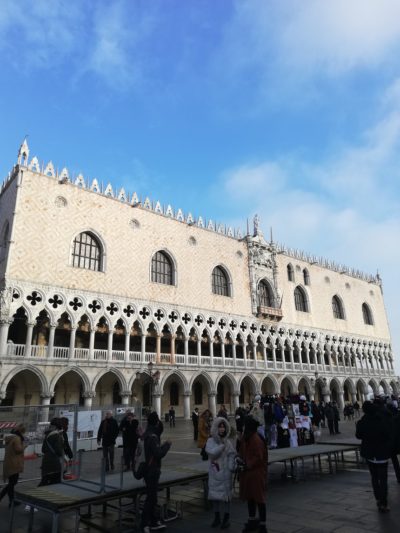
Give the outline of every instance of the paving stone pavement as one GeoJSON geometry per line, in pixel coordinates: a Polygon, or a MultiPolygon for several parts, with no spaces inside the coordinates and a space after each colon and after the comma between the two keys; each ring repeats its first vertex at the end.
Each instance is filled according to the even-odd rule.
{"type": "MultiPolygon", "coordinates": [[[[384,515],[377,512],[371,487],[369,473],[365,465],[358,468],[354,460],[354,454],[349,454],[344,467],[334,474],[329,474],[328,465],[323,463],[323,474],[313,470],[311,461],[306,461],[306,480],[298,481],[282,477],[283,469],[281,465],[274,465],[270,468],[267,501],[267,526],[270,533],[398,533],[400,529],[400,486],[397,482],[392,469],[389,469],[389,501],[391,512],[384,515]]],[[[171,499],[183,502],[183,518],[168,523],[167,531],[171,533],[198,533],[211,530],[210,525],[213,517],[211,509],[205,509],[201,485],[187,485],[171,489],[171,499]]],[[[164,437],[173,439],[173,447],[164,462],[164,468],[192,465],[200,460],[197,448],[191,437],[191,422],[178,421],[175,429],[166,428],[164,437]]],[[[246,505],[235,496],[232,504],[230,533],[240,533],[247,518],[246,505]]],[[[99,510],[95,516],[97,524],[105,528],[110,533],[134,532],[130,519],[123,521],[123,528],[119,531],[115,513],[110,513],[104,518],[99,510]]],[[[323,430],[323,440],[350,441],[354,436],[354,421],[341,424],[341,435],[330,437],[326,435],[327,431],[323,430]]],[[[39,511],[35,516],[34,533],[50,531],[50,523],[48,515],[39,511]]],[[[20,506],[17,510],[16,524],[12,533],[22,533],[27,531],[28,517],[20,506]]],[[[99,452],[87,452],[84,456],[85,467],[88,473],[95,473],[98,467],[99,452]]],[[[8,532],[8,520],[9,512],[5,500],[0,505],[0,533],[8,532]]],[[[59,532],[66,533],[73,533],[73,522],[71,517],[67,516],[61,520],[59,532]]],[[[79,531],[91,533],[99,530],[80,523],[79,531]]]]}

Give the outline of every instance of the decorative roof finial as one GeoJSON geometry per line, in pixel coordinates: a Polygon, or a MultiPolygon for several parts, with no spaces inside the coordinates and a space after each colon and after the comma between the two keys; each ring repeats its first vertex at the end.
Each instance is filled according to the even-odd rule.
{"type": "Polygon", "coordinates": [[[27,166],[28,162],[29,152],[29,148],[27,143],[27,139],[28,135],[25,135],[24,140],[19,149],[17,163],[18,165],[27,166]]]}
{"type": "Polygon", "coordinates": [[[271,225],[270,230],[270,243],[272,244],[274,243],[273,238],[273,230],[271,225]]]}
{"type": "Polygon", "coordinates": [[[260,218],[258,214],[255,214],[253,221],[254,228],[253,235],[253,236],[257,236],[262,235],[262,233],[259,227],[260,223],[260,218]]]}

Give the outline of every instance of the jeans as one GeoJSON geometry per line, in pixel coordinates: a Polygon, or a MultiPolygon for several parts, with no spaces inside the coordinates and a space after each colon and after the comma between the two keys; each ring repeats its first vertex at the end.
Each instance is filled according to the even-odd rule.
{"type": "Polygon", "coordinates": [[[109,468],[114,469],[114,443],[113,445],[105,446],[104,443],[102,447],[103,453],[103,457],[105,460],[105,468],[106,472],[110,470],[111,469],[109,468]]]}
{"type": "Polygon", "coordinates": [[[151,525],[155,524],[158,520],[156,510],[157,505],[158,483],[161,471],[157,469],[158,470],[150,470],[144,477],[146,488],[146,498],[143,509],[141,523],[142,521],[142,527],[151,525]]]}
{"type": "Polygon", "coordinates": [[[378,505],[383,506],[387,506],[387,499],[388,489],[387,480],[388,466],[388,462],[382,463],[373,463],[368,461],[368,464],[371,476],[371,479],[374,495],[378,505]]]}

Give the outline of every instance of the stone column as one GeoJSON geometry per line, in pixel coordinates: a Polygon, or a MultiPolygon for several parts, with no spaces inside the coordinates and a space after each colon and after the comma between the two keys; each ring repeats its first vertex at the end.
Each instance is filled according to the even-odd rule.
{"type": "Polygon", "coordinates": [[[48,352],[47,354],[48,358],[53,358],[54,356],[54,341],[56,326],[56,324],[52,323],[50,324],[49,335],[48,348],[48,352]]]}
{"type": "Polygon", "coordinates": [[[184,395],[183,399],[184,401],[184,419],[186,420],[190,420],[191,416],[190,401],[191,396],[190,392],[185,392],[184,395]]]}
{"type": "Polygon", "coordinates": [[[308,370],[310,370],[310,359],[309,346],[307,346],[305,347],[306,353],[306,362],[308,370]]]}
{"type": "Polygon", "coordinates": [[[130,331],[126,331],[125,334],[125,362],[129,362],[130,358],[130,331]]]}
{"type": "Polygon", "coordinates": [[[7,320],[4,320],[0,321],[0,358],[2,357],[6,357],[7,355],[7,340],[9,328],[11,323],[7,320]]]}
{"type": "Polygon", "coordinates": [[[76,326],[71,326],[70,334],[69,353],[68,357],[70,360],[75,358],[74,357],[75,344],[76,336],[76,326]]]}
{"type": "Polygon", "coordinates": [[[210,361],[210,365],[213,366],[214,361],[213,360],[214,358],[213,341],[210,337],[209,344],[210,361]]]}
{"type": "Polygon", "coordinates": [[[267,355],[266,345],[263,343],[262,345],[263,357],[265,369],[267,369],[268,368],[267,355]]]}
{"type": "Polygon", "coordinates": [[[344,393],[343,391],[339,391],[338,394],[338,402],[340,411],[342,411],[344,407],[344,393]]]}
{"type": "Polygon", "coordinates": [[[184,355],[185,365],[189,364],[188,363],[188,357],[189,351],[188,344],[189,340],[186,336],[184,339],[184,355]]]}
{"type": "Polygon", "coordinates": [[[210,393],[209,392],[208,397],[209,408],[214,418],[216,415],[216,394],[214,393],[210,393]]]}
{"type": "Polygon", "coordinates": [[[143,333],[141,336],[141,363],[144,363],[145,361],[146,343],[146,334],[143,333]]]}
{"type": "Polygon", "coordinates": [[[234,392],[232,395],[233,399],[233,405],[235,411],[239,406],[239,394],[238,392],[234,392]]]}
{"type": "Polygon", "coordinates": [[[89,410],[91,410],[93,398],[95,397],[95,392],[89,391],[91,392],[87,392],[83,393],[84,403],[84,407],[89,410]]]}
{"type": "Polygon", "coordinates": [[[121,394],[121,399],[122,405],[129,405],[131,394],[131,392],[129,391],[122,391],[121,394]]]}
{"type": "Polygon", "coordinates": [[[154,409],[157,413],[160,419],[161,419],[161,395],[158,393],[153,393],[153,407],[154,409]]]}
{"type": "Polygon", "coordinates": [[[255,342],[252,347],[253,358],[254,360],[254,366],[255,364],[254,368],[256,368],[257,360],[257,346],[255,342]]]}
{"type": "Polygon", "coordinates": [[[232,350],[233,362],[235,368],[236,366],[236,344],[234,340],[232,346],[232,350]]]}
{"type": "Polygon", "coordinates": [[[222,361],[222,365],[225,366],[225,346],[224,342],[221,342],[221,353],[222,361]]]}
{"type": "Polygon", "coordinates": [[[351,393],[352,401],[353,405],[357,400],[357,396],[356,393],[351,393]]]}
{"type": "Polygon", "coordinates": [[[155,363],[158,364],[160,364],[161,358],[161,335],[159,334],[157,334],[156,341],[156,359],[155,363]]]}
{"type": "Polygon", "coordinates": [[[275,345],[273,343],[272,347],[272,351],[273,365],[274,370],[276,370],[277,366],[276,353],[275,345]]]}
{"type": "Polygon", "coordinates": [[[291,369],[294,370],[294,364],[293,347],[291,346],[289,346],[290,361],[291,369]]]}
{"type": "Polygon", "coordinates": [[[28,322],[27,325],[27,332],[26,336],[25,349],[24,356],[26,357],[30,357],[31,355],[31,349],[32,337],[34,325],[34,323],[28,322]]]}
{"type": "Polygon", "coordinates": [[[171,358],[171,364],[175,364],[175,343],[176,335],[172,334],[171,337],[171,344],[170,348],[171,358]]]}
{"type": "Polygon", "coordinates": [[[201,364],[201,339],[197,339],[197,352],[198,360],[198,364],[201,364]]]}
{"type": "Polygon", "coordinates": [[[108,332],[107,352],[107,360],[110,361],[112,360],[113,339],[113,330],[112,330],[108,332]]]}
{"type": "Polygon", "coordinates": [[[46,422],[48,421],[49,413],[49,407],[51,399],[51,395],[41,394],[41,402],[40,421],[42,422],[46,422]]]}
{"type": "Polygon", "coordinates": [[[90,330],[89,345],[89,360],[93,360],[94,358],[94,353],[95,335],[96,330],[90,330]]]}

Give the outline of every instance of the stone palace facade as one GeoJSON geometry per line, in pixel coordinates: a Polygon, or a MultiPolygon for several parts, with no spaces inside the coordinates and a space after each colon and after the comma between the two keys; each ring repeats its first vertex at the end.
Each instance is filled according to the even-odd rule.
{"type": "Polygon", "coordinates": [[[57,172],[52,163],[40,167],[37,157],[30,158],[26,140],[18,153],[18,161],[3,184],[0,195],[0,398],[2,405],[79,403],[88,407],[130,404],[135,397],[163,414],[173,404],[178,415],[188,418],[194,405],[215,411],[218,403],[225,403],[231,411],[258,393],[287,394],[299,391],[312,399],[335,399],[343,406],[345,401],[363,400],[370,392],[399,393],[399,382],[394,371],[390,335],[379,276],[370,276],[323,259],[286,248],[264,238],[256,215],[252,230],[246,234],[155,202],[99,185],[96,179],[89,182],[81,175],[71,177],[67,169],[57,172]]]}

